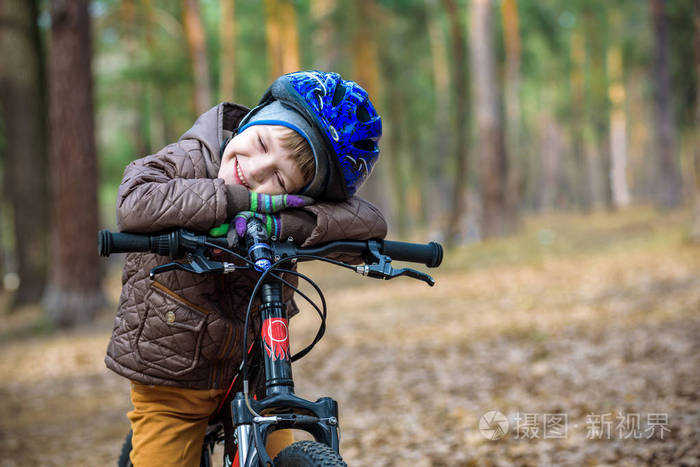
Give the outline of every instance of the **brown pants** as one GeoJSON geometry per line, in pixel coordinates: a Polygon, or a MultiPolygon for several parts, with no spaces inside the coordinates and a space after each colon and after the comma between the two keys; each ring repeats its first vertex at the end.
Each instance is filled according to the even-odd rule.
{"type": "MultiPolygon", "coordinates": [[[[131,382],[131,398],[134,409],[126,415],[130,420],[133,433],[132,442],[131,460],[135,467],[144,466],[199,466],[203,440],[210,415],[216,410],[226,391],[217,389],[209,390],[198,390],[158,386],[149,386],[131,382]]],[[[292,430],[280,430],[270,434],[265,448],[273,459],[284,447],[293,442],[292,430]]]]}

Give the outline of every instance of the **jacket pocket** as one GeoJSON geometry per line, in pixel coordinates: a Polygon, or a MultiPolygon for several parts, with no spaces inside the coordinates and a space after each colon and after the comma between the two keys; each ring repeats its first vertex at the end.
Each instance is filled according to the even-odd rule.
{"type": "Polygon", "coordinates": [[[185,374],[195,368],[199,362],[203,337],[208,316],[208,312],[190,303],[159,283],[153,282],[144,298],[146,306],[146,312],[141,321],[136,339],[136,351],[143,364],[149,367],[161,371],[164,375],[175,376],[185,374]]]}

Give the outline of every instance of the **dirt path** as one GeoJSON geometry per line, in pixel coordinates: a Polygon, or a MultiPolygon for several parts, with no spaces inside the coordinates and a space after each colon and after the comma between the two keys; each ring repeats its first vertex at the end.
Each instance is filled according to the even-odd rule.
{"type": "MultiPolygon", "coordinates": [[[[659,241],[637,242],[591,254],[557,255],[466,270],[451,262],[436,277],[438,284],[433,288],[407,281],[369,282],[358,288],[354,279],[344,289],[337,286],[340,277],[315,267],[307,271],[321,271],[331,312],[327,334],[316,350],[294,367],[298,393],[311,398],[331,394],[341,405],[342,453],[351,466],[581,465],[700,464],[700,248],[688,246],[674,238],[659,241]],[[509,425],[503,439],[490,441],[479,430],[479,417],[492,410],[503,412],[509,425]],[[591,430],[597,420],[604,429],[600,437],[591,430]]],[[[106,370],[102,362],[112,319],[107,315],[96,325],[71,333],[0,340],[0,466],[49,465],[113,465],[128,424],[124,415],[129,406],[127,383],[106,370]]],[[[310,311],[295,319],[294,334],[298,342],[311,340],[317,322],[310,311]]]]}

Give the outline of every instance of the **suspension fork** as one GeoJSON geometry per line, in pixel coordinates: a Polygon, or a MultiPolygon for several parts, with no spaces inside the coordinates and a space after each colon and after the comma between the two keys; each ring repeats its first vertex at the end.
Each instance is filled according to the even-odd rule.
{"type": "Polygon", "coordinates": [[[338,405],[336,401],[325,396],[314,402],[307,401],[294,395],[294,386],[292,374],[287,310],[282,298],[282,282],[271,278],[261,285],[261,302],[260,309],[262,354],[265,370],[266,397],[262,400],[245,400],[243,393],[238,393],[230,405],[237,437],[240,467],[250,467],[272,461],[264,448],[269,433],[278,429],[290,428],[303,430],[312,434],[316,440],[329,446],[335,451],[339,451],[338,405]],[[296,413],[278,414],[273,410],[282,407],[296,413]],[[264,415],[258,419],[246,408],[247,403],[252,407],[253,412],[264,415]],[[275,419],[274,423],[263,419],[275,419]],[[266,416],[268,409],[273,411],[266,416]]]}
{"type": "MultiPolygon", "coordinates": [[[[262,284],[260,312],[261,320],[261,337],[262,355],[264,360],[266,391],[266,397],[294,395],[294,388],[292,374],[287,310],[282,298],[282,283],[276,280],[270,280],[262,284]]],[[[264,428],[260,434],[252,424],[252,416],[244,406],[243,396],[239,392],[232,404],[232,409],[238,443],[239,462],[241,467],[247,466],[263,453],[257,452],[257,456],[249,459],[252,438],[257,437],[256,444],[265,443],[269,428],[264,428]]],[[[253,405],[257,405],[255,401],[250,401],[253,405]]]]}

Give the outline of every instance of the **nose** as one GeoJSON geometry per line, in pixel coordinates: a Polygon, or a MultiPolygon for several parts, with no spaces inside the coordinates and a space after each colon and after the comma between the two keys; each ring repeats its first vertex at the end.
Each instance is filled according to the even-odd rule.
{"type": "Polygon", "coordinates": [[[250,158],[249,171],[249,177],[253,179],[258,185],[262,185],[270,176],[273,172],[273,162],[270,157],[265,157],[262,155],[250,158]]]}

